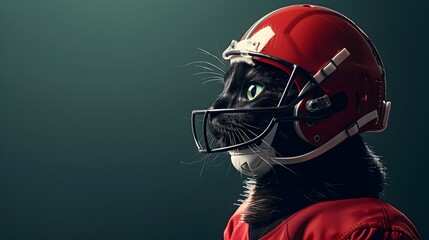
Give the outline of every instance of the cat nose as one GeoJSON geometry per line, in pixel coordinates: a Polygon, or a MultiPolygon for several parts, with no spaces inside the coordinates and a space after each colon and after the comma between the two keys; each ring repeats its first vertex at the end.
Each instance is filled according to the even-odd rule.
{"type": "MultiPolygon", "coordinates": [[[[227,99],[223,97],[219,97],[209,108],[209,110],[219,109],[228,108],[228,104],[229,104],[227,99]]],[[[221,113],[215,112],[211,112],[208,117],[209,117],[209,121],[214,125],[219,124],[218,121],[221,113]]]]}

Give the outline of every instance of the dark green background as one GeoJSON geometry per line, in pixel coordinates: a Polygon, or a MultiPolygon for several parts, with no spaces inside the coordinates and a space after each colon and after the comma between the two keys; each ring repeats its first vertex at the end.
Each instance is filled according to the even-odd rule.
{"type": "MultiPolygon", "coordinates": [[[[0,0],[0,239],[219,239],[241,190],[242,177],[231,169],[227,157],[184,165],[199,159],[191,137],[189,117],[192,109],[206,108],[222,87],[216,83],[201,85],[200,76],[191,75],[200,70],[190,67],[176,67],[196,60],[209,59],[196,51],[197,46],[215,53],[224,49],[232,39],[238,39],[250,25],[260,17],[276,8],[302,1],[222,1],[89,0],[42,0],[36,1],[0,0]]],[[[383,197],[405,213],[414,221],[424,237],[429,237],[427,182],[427,106],[428,76],[427,72],[428,32],[425,1],[341,1],[325,0],[312,3],[328,6],[347,15],[366,31],[378,48],[386,65],[388,80],[388,97],[393,103],[390,126],[384,134],[366,134],[366,139],[384,159],[389,168],[391,184],[383,197]]]]}

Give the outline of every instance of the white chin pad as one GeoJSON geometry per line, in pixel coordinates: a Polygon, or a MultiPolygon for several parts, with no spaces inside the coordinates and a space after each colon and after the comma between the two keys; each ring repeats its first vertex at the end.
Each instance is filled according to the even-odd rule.
{"type": "Polygon", "coordinates": [[[276,156],[274,148],[271,145],[274,139],[274,137],[277,131],[278,124],[276,123],[267,135],[262,141],[262,144],[255,149],[248,148],[242,149],[236,149],[229,152],[233,166],[240,172],[248,176],[255,177],[259,177],[266,173],[272,168],[273,162],[271,158],[276,156]]]}
{"type": "Polygon", "coordinates": [[[254,150],[247,148],[243,150],[239,150],[229,151],[229,152],[233,166],[240,172],[248,176],[255,177],[259,177],[269,171],[272,167],[270,158],[275,156],[275,150],[270,146],[259,146],[258,150],[254,150]]]}
{"type": "Polygon", "coordinates": [[[234,154],[234,155],[230,153],[231,157],[231,161],[234,167],[240,172],[248,176],[255,177],[261,176],[270,170],[271,166],[268,164],[266,159],[262,159],[259,155],[254,153],[252,154],[234,154]]]}

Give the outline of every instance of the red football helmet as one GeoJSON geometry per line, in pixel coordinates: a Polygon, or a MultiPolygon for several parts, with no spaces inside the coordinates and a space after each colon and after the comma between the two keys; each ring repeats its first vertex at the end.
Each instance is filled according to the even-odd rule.
{"type": "MultiPolygon", "coordinates": [[[[383,131],[386,127],[390,109],[390,102],[385,102],[385,73],[381,59],[375,47],[365,33],[350,20],[341,14],[326,8],[309,5],[296,5],[279,9],[266,15],[251,26],[239,41],[233,41],[229,47],[223,52],[223,57],[231,62],[242,61],[252,64],[263,62],[281,69],[291,75],[284,91],[283,96],[287,94],[294,82],[299,91],[298,97],[290,104],[285,105],[281,100],[277,107],[272,108],[254,109],[260,111],[274,112],[294,108],[294,114],[287,121],[294,121],[295,130],[301,138],[315,147],[313,151],[299,156],[279,157],[268,153],[271,163],[288,164],[309,160],[322,154],[355,134],[368,131],[383,131]],[[308,116],[317,114],[317,112],[332,107],[331,101],[341,102],[331,109],[332,114],[313,121],[308,116]]],[[[203,141],[199,140],[195,125],[195,115],[204,114],[204,125],[211,114],[222,112],[245,112],[253,109],[233,109],[219,109],[199,110],[193,112],[193,129],[195,141],[200,152],[230,151],[232,157],[243,157],[238,165],[246,164],[246,170],[251,165],[259,165],[261,161],[250,163],[247,156],[250,152],[239,154],[237,149],[242,148],[263,139],[270,144],[277,127],[277,123],[286,120],[274,117],[272,121],[260,135],[247,142],[225,147],[211,148],[206,136],[206,127],[204,126],[203,141]]],[[[250,175],[257,175],[254,170],[250,169],[250,175]]]]}

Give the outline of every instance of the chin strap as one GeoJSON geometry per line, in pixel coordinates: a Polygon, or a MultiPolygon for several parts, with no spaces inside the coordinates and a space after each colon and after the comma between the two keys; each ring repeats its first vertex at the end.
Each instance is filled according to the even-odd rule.
{"type": "Polygon", "coordinates": [[[359,130],[368,123],[379,118],[377,110],[373,110],[359,119],[353,124],[319,147],[307,153],[301,155],[286,157],[275,157],[275,151],[271,146],[273,140],[277,129],[277,123],[264,139],[261,145],[256,149],[247,148],[243,150],[239,150],[229,151],[232,163],[237,170],[246,175],[256,177],[261,176],[270,170],[274,164],[284,165],[300,163],[313,159],[323,154],[347,139],[359,133],[359,130]]]}
{"type": "Polygon", "coordinates": [[[294,164],[304,162],[312,159],[319,156],[328,151],[334,147],[338,145],[345,140],[359,133],[359,130],[368,123],[379,118],[378,114],[376,109],[367,114],[362,117],[357,121],[353,124],[319,147],[307,153],[301,155],[288,157],[271,157],[270,160],[277,164],[287,165],[288,164],[294,164]]]}

